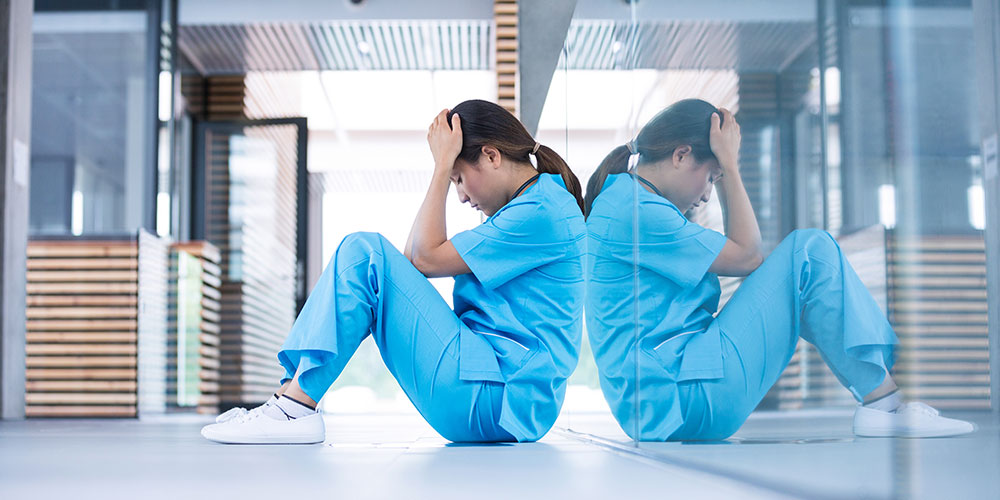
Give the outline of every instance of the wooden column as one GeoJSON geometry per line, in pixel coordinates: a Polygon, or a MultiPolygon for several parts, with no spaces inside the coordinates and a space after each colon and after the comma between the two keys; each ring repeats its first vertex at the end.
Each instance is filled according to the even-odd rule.
{"type": "Polygon", "coordinates": [[[518,117],[518,0],[495,0],[494,8],[495,24],[495,44],[497,83],[497,103],[518,117]]]}

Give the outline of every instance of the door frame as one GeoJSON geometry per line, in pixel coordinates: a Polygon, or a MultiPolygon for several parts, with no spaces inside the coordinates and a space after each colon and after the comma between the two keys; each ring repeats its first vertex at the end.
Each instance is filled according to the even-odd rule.
{"type": "Polygon", "coordinates": [[[192,240],[205,239],[205,167],[207,151],[205,141],[206,133],[210,131],[225,132],[237,132],[247,127],[278,125],[293,125],[298,128],[297,141],[297,174],[296,223],[297,229],[296,254],[297,258],[296,275],[296,314],[301,310],[306,298],[306,270],[308,254],[308,198],[309,200],[307,159],[308,141],[308,126],[306,117],[295,117],[291,118],[220,120],[200,120],[195,122],[193,143],[194,153],[191,164],[190,179],[191,193],[190,218],[190,234],[192,240]]]}

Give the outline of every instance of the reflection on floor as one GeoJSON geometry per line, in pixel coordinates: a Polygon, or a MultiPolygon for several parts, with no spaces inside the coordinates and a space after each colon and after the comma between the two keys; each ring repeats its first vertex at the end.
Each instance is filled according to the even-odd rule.
{"type": "MultiPolygon", "coordinates": [[[[856,438],[851,431],[852,410],[812,410],[793,412],[756,412],[731,439],[716,442],[640,443],[634,452],[671,465],[712,473],[797,496],[814,498],[998,498],[1000,490],[1000,427],[988,413],[945,413],[949,416],[971,420],[977,423],[979,430],[971,435],[952,438],[926,439],[886,439],[856,438]]],[[[635,446],[614,422],[571,415],[573,422],[567,427],[588,436],[599,436],[595,442],[614,448],[621,446],[631,448],[635,446]]]]}
{"type": "Polygon", "coordinates": [[[655,498],[695,495],[702,498],[863,497],[988,498],[1000,490],[1000,439],[996,426],[982,416],[976,419],[982,428],[971,437],[929,440],[853,439],[849,413],[802,413],[756,414],[732,440],[721,443],[645,443],[635,448],[607,414],[566,414],[560,419],[559,427],[539,443],[474,446],[449,444],[438,436],[416,415],[327,415],[327,442],[320,446],[228,446],[211,443],[200,437],[197,430],[210,419],[180,415],[149,420],[38,420],[0,423],[0,498],[205,498],[223,493],[236,498],[288,497],[300,494],[354,498],[655,498]]]}

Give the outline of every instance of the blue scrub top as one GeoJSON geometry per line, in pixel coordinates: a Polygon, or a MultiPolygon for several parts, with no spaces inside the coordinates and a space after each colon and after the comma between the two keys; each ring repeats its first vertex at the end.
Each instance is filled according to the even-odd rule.
{"type": "Polygon", "coordinates": [[[717,275],[707,272],[727,240],[724,235],[688,221],[679,209],[668,200],[647,190],[628,173],[609,175],[600,193],[594,201],[587,222],[588,240],[587,329],[598,367],[603,392],[613,412],[628,434],[645,438],[664,438],[681,422],[675,394],[675,381],[722,377],[721,339],[717,329],[708,328],[718,308],[720,287],[717,275]],[[648,407],[666,408],[663,419],[651,424],[660,428],[633,429],[636,403],[642,412],[648,407]],[[641,378],[638,385],[641,392],[636,400],[636,368],[641,378]],[[638,301],[638,326],[636,322],[636,297],[638,301]],[[633,216],[638,195],[637,217],[633,216]]]}
{"type": "Polygon", "coordinates": [[[542,173],[538,180],[479,226],[456,235],[450,240],[472,272],[455,277],[454,310],[471,331],[460,337],[460,377],[465,380],[488,380],[506,384],[499,424],[521,442],[539,439],[554,423],[563,402],[566,381],[577,365],[581,340],[585,286],[583,261],[586,250],[586,225],[575,198],[566,188],[560,175],[542,173]]]}

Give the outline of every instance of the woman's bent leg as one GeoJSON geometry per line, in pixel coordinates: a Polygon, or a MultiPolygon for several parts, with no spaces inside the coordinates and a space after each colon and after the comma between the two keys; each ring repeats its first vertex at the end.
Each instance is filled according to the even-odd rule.
{"type": "Polygon", "coordinates": [[[686,422],[670,439],[723,439],[739,428],[786,368],[800,337],[815,345],[833,372],[858,400],[880,385],[892,363],[892,345],[898,341],[883,313],[862,283],[831,236],[821,230],[799,230],[790,234],[744,282],[715,320],[721,332],[724,372],[724,378],[683,382],[678,385],[686,422]]]}
{"type": "Polygon", "coordinates": [[[514,440],[511,436],[497,425],[503,385],[497,382],[461,380],[459,376],[459,333],[466,327],[427,279],[395,248],[381,235],[374,233],[354,233],[345,238],[310,296],[278,356],[286,371],[285,381],[298,371],[298,383],[309,397],[318,401],[338,376],[362,340],[371,333],[388,368],[420,413],[442,436],[455,441],[489,441],[514,440]]]}

